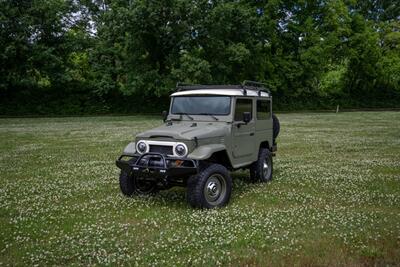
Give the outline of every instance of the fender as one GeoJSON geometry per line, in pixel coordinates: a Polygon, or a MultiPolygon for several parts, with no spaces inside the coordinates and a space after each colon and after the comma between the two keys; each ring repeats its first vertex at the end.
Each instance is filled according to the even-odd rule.
{"type": "Polygon", "coordinates": [[[209,144],[211,145],[206,145],[198,147],[187,156],[188,158],[196,160],[204,160],[210,158],[213,153],[221,151],[226,149],[225,145],[221,144],[209,144]]]}
{"type": "Polygon", "coordinates": [[[132,142],[130,143],[124,148],[123,153],[125,155],[134,155],[136,152],[136,146],[135,142],[132,142]]]}

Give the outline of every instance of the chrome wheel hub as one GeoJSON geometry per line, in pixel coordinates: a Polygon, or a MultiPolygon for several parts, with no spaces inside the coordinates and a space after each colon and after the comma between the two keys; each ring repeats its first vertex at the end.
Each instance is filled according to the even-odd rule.
{"type": "Polygon", "coordinates": [[[215,174],[211,176],[210,176],[206,182],[204,189],[204,195],[207,202],[213,205],[217,205],[222,201],[226,194],[226,183],[224,178],[219,174],[215,174]]]}
{"type": "Polygon", "coordinates": [[[217,183],[213,182],[209,182],[207,186],[207,191],[210,196],[214,197],[219,194],[219,189],[217,183]]]}

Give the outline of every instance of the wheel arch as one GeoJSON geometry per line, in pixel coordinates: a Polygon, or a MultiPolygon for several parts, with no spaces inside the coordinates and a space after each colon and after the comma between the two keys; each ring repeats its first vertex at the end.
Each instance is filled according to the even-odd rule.
{"type": "Polygon", "coordinates": [[[220,164],[221,165],[222,165],[229,170],[233,170],[233,167],[226,150],[222,150],[220,151],[214,152],[208,160],[211,162],[220,164]]]}
{"type": "Polygon", "coordinates": [[[271,147],[269,143],[269,141],[265,140],[266,141],[262,141],[259,146],[259,149],[264,148],[266,148],[271,151],[271,147]]]}
{"type": "Polygon", "coordinates": [[[209,144],[211,145],[207,145],[201,146],[197,148],[192,152],[188,155],[188,158],[198,160],[209,161],[215,163],[217,163],[222,165],[228,169],[233,169],[232,164],[226,149],[225,145],[221,144],[209,144]]]}

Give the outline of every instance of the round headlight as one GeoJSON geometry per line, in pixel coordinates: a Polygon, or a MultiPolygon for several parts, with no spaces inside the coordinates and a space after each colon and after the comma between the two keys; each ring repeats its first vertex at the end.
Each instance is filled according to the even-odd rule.
{"type": "Polygon", "coordinates": [[[146,143],[145,143],[141,141],[141,143],[140,141],[137,145],[137,149],[139,153],[143,153],[146,152],[147,148],[147,147],[146,143]]]}
{"type": "Polygon", "coordinates": [[[187,152],[187,151],[186,147],[182,144],[177,144],[179,145],[176,145],[175,149],[175,153],[179,156],[185,156],[187,152]]]}

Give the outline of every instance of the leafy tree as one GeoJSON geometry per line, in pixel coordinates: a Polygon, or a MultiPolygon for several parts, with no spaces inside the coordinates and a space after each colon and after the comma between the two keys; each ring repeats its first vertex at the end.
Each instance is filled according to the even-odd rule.
{"type": "Polygon", "coordinates": [[[209,0],[169,0],[163,1],[141,0],[22,0],[18,1],[1,0],[0,21],[0,113],[11,113],[18,107],[20,113],[63,113],[148,111],[164,104],[163,100],[180,80],[187,83],[239,83],[246,78],[265,82],[283,108],[305,108],[325,106],[344,101],[349,105],[396,105],[396,99],[400,104],[400,26],[399,22],[400,12],[397,1],[389,0],[373,1],[349,0],[268,0],[247,1],[209,0]]]}

